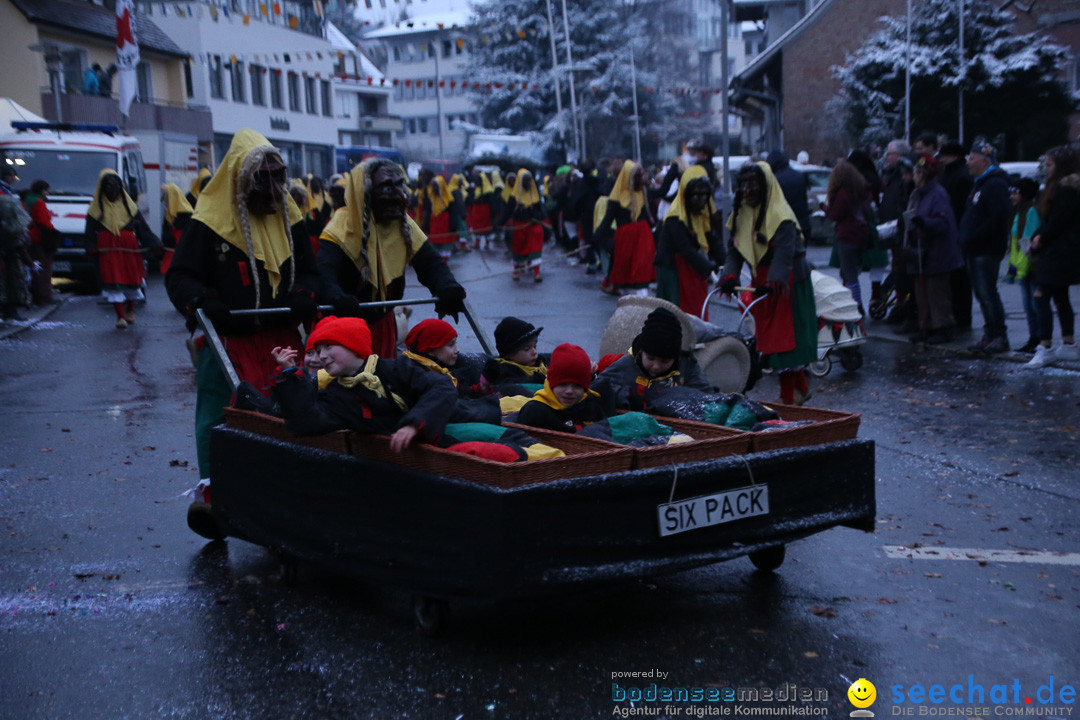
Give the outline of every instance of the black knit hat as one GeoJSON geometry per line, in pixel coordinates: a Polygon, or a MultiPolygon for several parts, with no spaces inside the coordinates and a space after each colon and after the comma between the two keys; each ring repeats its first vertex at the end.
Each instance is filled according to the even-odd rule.
{"type": "Polygon", "coordinates": [[[664,308],[658,308],[649,314],[644,323],[641,332],[635,339],[633,345],[634,352],[643,351],[660,358],[669,359],[677,358],[681,352],[682,340],[682,327],[677,317],[670,311],[664,308]]]}
{"type": "Polygon", "coordinates": [[[967,149],[960,143],[956,141],[948,141],[941,146],[938,155],[941,156],[948,156],[963,157],[967,155],[967,149]]]}
{"type": "Polygon", "coordinates": [[[530,323],[514,317],[505,317],[496,327],[494,333],[497,351],[501,357],[508,357],[518,351],[524,345],[538,337],[544,327],[536,328],[530,323]]]}

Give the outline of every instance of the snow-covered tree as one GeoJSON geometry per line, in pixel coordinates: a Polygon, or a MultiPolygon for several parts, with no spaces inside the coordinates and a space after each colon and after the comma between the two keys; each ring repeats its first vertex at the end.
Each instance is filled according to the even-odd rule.
{"type": "MultiPolygon", "coordinates": [[[[999,140],[1009,157],[1033,157],[1043,150],[1066,139],[1068,115],[1078,104],[1058,78],[1068,52],[1039,34],[1013,35],[1014,16],[1008,11],[997,10],[992,0],[921,0],[913,6],[911,22],[911,135],[927,130],[958,136],[959,90],[964,92],[964,138],[982,135],[999,140]],[[962,59],[958,43],[960,3],[964,6],[964,54],[962,59]]],[[[861,145],[884,142],[894,137],[903,137],[905,82],[907,61],[906,16],[880,18],[885,27],[847,57],[845,65],[832,68],[841,83],[841,92],[831,107],[843,107],[848,135],[861,145]]]]}
{"type": "MultiPolygon", "coordinates": [[[[471,96],[480,106],[484,125],[519,132],[540,132],[548,144],[557,145],[560,133],[567,148],[572,145],[572,121],[560,0],[554,0],[556,41],[563,106],[562,117],[558,116],[546,3],[542,0],[518,2],[491,0],[474,6],[473,26],[474,31],[466,80],[472,84],[471,96]]],[[[579,117],[584,117],[586,153],[592,158],[608,155],[631,156],[633,149],[633,87],[631,78],[630,53],[634,52],[638,88],[659,85],[658,53],[653,33],[648,32],[646,14],[606,0],[567,0],[579,117]]],[[[642,137],[650,135],[663,137],[684,132],[672,119],[679,109],[677,99],[670,94],[637,92],[642,137]]]]}

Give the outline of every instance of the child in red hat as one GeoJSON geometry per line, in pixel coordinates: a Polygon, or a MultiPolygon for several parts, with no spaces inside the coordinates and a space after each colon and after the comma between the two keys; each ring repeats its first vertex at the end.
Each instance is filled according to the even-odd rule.
{"type": "Polygon", "coordinates": [[[501,413],[497,397],[491,394],[491,387],[484,382],[482,377],[472,378],[464,370],[457,367],[459,352],[457,344],[457,332],[452,325],[440,319],[425,319],[412,328],[406,336],[404,357],[409,359],[425,370],[447,376],[457,388],[459,398],[451,422],[482,422],[496,424],[501,424],[501,413]]]}
{"type": "Polygon", "coordinates": [[[527,426],[567,432],[576,432],[586,425],[605,419],[605,404],[598,393],[590,388],[595,367],[587,354],[581,347],[571,344],[561,344],[552,352],[543,389],[535,393],[532,399],[524,404],[518,414],[518,422],[527,426]]]}
{"type": "MultiPolygon", "coordinates": [[[[391,434],[391,449],[400,453],[421,432],[429,442],[438,443],[453,409],[457,394],[453,383],[443,375],[427,372],[407,358],[383,359],[371,353],[371,331],[361,318],[340,318],[329,316],[319,322],[309,337],[309,344],[316,350],[325,370],[333,379],[321,390],[306,379],[302,368],[290,365],[282,371],[274,390],[287,426],[298,436],[325,434],[340,429],[351,429],[361,432],[391,434]]],[[[297,352],[291,348],[277,348],[274,356],[279,362],[294,363],[297,352]]]]}

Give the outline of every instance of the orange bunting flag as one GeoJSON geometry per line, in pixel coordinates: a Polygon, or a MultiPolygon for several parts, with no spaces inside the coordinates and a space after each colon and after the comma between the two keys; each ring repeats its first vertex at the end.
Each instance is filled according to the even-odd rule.
{"type": "Polygon", "coordinates": [[[243,18],[243,23],[245,26],[250,24],[250,15],[244,13],[243,18]]]}
{"type": "Polygon", "coordinates": [[[465,40],[462,38],[457,38],[455,42],[458,49],[460,50],[464,48],[465,44],[465,40]]]}
{"type": "Polygon", "coordinates": [[[260,6],[260,11],[264,18],[268,16],[268,11],[267,7],[265,3],[260,3],[259,8],[260,6]]]}
{"type": "Polygon", "coordinates": [[[280,16],[281,14],[281,7],[280,3],[274,2],[273,7],[274,14],[280,16]]]}
{"type": "Polygon", "coordinates": [[[517,35],[519,39],[525,39],[527,36],[525,31],[520,29],[517,31],[517,35]]]}

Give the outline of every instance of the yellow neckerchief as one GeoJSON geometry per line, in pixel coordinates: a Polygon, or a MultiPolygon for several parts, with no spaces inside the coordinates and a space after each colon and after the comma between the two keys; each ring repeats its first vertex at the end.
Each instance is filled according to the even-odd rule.
{"type": "Polygon", "coordinates": [[[316,193],[312,192],[311,188],[313,176],[310,172],[307,177],[305,186],[308,193],[309,203],[309,212],[319,212],[323,210],[328,201],[323,191],[316,193]]]}
{"type": "Polygon", "coordinates": [[[645,191],[641,190],[633,191],[632,186],[632,178],[637,164],[631,160],[626,160],[621,169],[611,192],[608,197],[625,208],[631,211],[631,222],[637,221],[642,208],[646,206],[645,191]]]}
{"type": "MultiPolygon", "coordinates": [[[[237,190],[244,161],[257,147],[273,148],[271,144],[261,133],[245,128],[237,132],[217,171],[202,191],[192,219],[201,222],[231,245],[248,254],[247,241],[238,217],[237,202],[237,190]]],[[[284,220],[280,212],[267,215],[249,215],[251,251],[256,259],[262,261],[270,280],[272,295],[276,297],[281,281],[280,267],[291,257],[291,237],[287,230],[304,218],[302,213],[287,191],[285,195],[286,213],[284,220]]]]}
{"type": "Polygon", "coordinates": [[[312,208],[311,197],[303,180],[296,178],[290,179],[290,187],[298,187],[305,191],[305,202],[304,206],[297,205],[302,214],[306,216],[311,212],[312,208]]]}
{"type": "Polygon", "coordinates": [[[531,185],[531,189],[527,191],[523,189],[524,184],[523,177],[526,176],[532,178],[532,174],[527,169],[521,169],[518,173],[515,185],[514,195],[518,208],[525,208],[534,206],[540,202],[540,196],[534,179],[531,185]]]}
{"type": "Polygon", "coordinates": [[[120,179],[118,173],[114,170],[107,168],[100,172],[94,195],[87,214],[100,223],[112,234],[119,235],[121,231],[139,212],[136,204],[123,188],[123,184],[121,179],[121,195],[115,202],[111,202],[106,199],[101,189],[104,178],[110,174],[120,179]]]}
{"type": "Polygon", "coordinates": [[[711,229],[711,215],[715,210],[712,199],[708,200],[704,211],[691,217],[686,206],[685,191],[688,185],[693,181],[699,179],[708,180],[707,171],[700,165],[694,165],[684,172],[679,179],[679,185],[676,197],[672,203],[665,218],[677,218],[689,229],[701,248],[707,253],[709,249],[706,235],[711,229]]]}
{"type": "Polygon", "coordinates": [[[639,375],[635,381],[636,384],[642,391],[653,384],[680,376],[680,371],[676,369],[655,378],[648,378],[639,375]]]}
{"type": "MultiPolygon", "coordinates": [[[[533,395],[533,399],[539,401],[557,411],[564,410],[574,406],[563,405],[556,397],[547,379],[545,378],[544,387],[533,395]]],[[[587,388],[585,393],[580,400],[575,404],[579,404],[589,397],[599,397],[599,393],[587,388]]]]}
{"type": "Polygon", "coordinates": [[[442,176],[436,176],[432,182],[437,185],[437,191],[434,191],[430,183],[425,190],[427,197],[431,204],[431,212],[432,216],[436,216],[448,210],[453,200],[450,190],[445,180],[442,176]]]}
{"type": "Polygon", "coordinates": [[[437,361],[424,355],[407,350],[402,355],[411,359],[418,364],[422,366],[425,370],[440,373],[450,378],[456,387],[458,386],[458,379],[453,375],[449,369],[437,361]]]}
{"type": "Polygon", "coordinates": [[[316,374],[318,389],[324,389],[335,379],[328,372],[323,369],[319,369],[316,374]]]}
{"type": "Polygon", "coordinates": [[[320,235],[320,239],[326,239],[331,241],[340,246],[346,233],[348,220],[348,213],[346,207],[336,209],[320,235]]]}
{"type": "Polygon", "coordinates": [[[190,204],[187,200],[178,186],[172,183],[164,185],[166,197],[164,216],[165,221],[171,226],[178,215],[183,213],[192,214],[193,210],[190,204]]]}
{"type": "Polygon", "coordinates": [[[496,357],[495,360],[500,363],[512,366],[521,370],[529,375],[533,375],[539,372],[545,376],[547,373],[547,368],[543,362],[538,360],[538,364],[533,366],[527,366],[502,357],[496,357]]]}
{"type": "MultiPolygon", "coordinates": [[[[396,220],[384,223],[376,223],[372,215],[368,215],[369,222],[367,244],[364,244],[363,228],[366,202],[364,190],[364,164],[360,163],[351,170],[346,180],[346,212],[342,237],[335,237],[324,232],[322,236],[338,245],[360,271],[364,281],[376,288],[378,300],[387,300],[387,287],[395,280],[403,275],[406,267],[416,250],[428,239],[413,219],[406,215],[411,241],[407,248],[402,232],[402,221],[396,220]]],[[[338,213],[330,222],[337,227],[338,213]]]]}
{"type": "Polygon", "coordinates": [[[508,177],[505,182],[502,191],[502,198],[504,202],[508,202],[509,198],[515,196],[517,181],[516,177],[508,177]]]}
{"type": "Polygon", "coordinates": [[[200,196],[201,190],[201,183],[203,179],[211,176],[211,171],[207,168],[201,168],[192,182],[189,191],[192,196],[197,201],[200,196]]]}
{"type": "Polygon", "coordinates": [[[362,372],[349,377],[340,377],[334,378],[337,382],[348,389],[352,389],[359,385],[373,392],[381,398],[389,398],[403,411],[408,411],[408,406],[402,398],[396,394],[386,390],[381,380],[375,373],[378,356],[373,354],[368,357],[362,372]]]}
{"type": "Polygon", "coordinates": [[[752,208],[743,201],[737,213],[730,216],[727,223],[727,229],[737,228],[732,241],[738,251],[749,264],[753,274],[760,261],[769,250],[769,244],[781,223],[789,221],[797,223],[797,218],[784,198],[781,187],[767,162],[757,162],[756,165],[763,169],[766,181],[764,207],[752,208]],[[765,213],[761,228],[762,242],[755,240],[755,227],[760,212],[765,213]]]}
{"type": "MultiPolygon", "coordinates": [[[[606,214],[609,200],[608,196],[602,196],[598,198],[594,207],[593,224],[593,228],[594,232],[598,231],[603,220],[606,214]]],[[[616,226],[615,221],[612,221],[611,226],[613,230],[616,226]]]]}
{"type": "Polygon", "coordinates": [[[494,187],[490,178],[486,173],[480,172],[480,189],[479,196],[483,197],[494,192],[494,187]]]}

